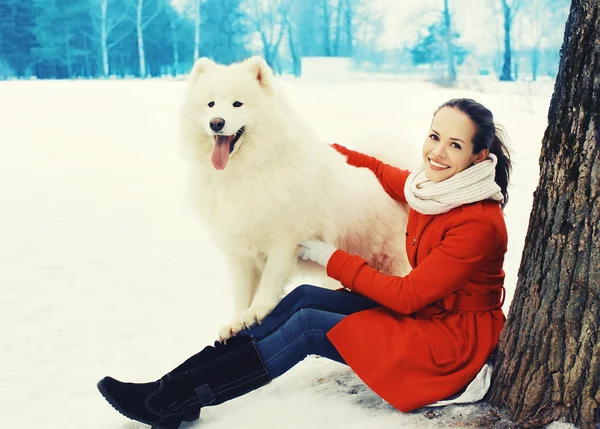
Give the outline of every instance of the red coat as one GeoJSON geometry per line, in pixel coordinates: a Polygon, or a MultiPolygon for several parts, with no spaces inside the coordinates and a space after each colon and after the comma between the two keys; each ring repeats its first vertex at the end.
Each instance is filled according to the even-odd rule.
{"type": "MultiPolygon", "coordinates": [[[[496,347],[505,318],[502,309],[504,273],[502,268],[507,246],[507,232],[502,212],[497,201],[487,200],[462,206],[438,215],[423,215],[411,209],[408,218],[406,244],[408,257],[413,270],[404,277],[387,276],[369,267],[363,258],[339,250],[334,253],[327,266],[327,275],[338,280],[347,288],[376,301],[385,307],[355,313],[345,318],[328,333],[328,337],[349,365],[374,392],[404,413],[446,398],[459,391],[473,379],[496,347]]],[[[369,168],[376,174],[387,193],[398,201],[405,202],[404,187],[409,172],[385,164],[371,157],[336,146],[337,150],[348,155],[348,164],[369,168]]]]}

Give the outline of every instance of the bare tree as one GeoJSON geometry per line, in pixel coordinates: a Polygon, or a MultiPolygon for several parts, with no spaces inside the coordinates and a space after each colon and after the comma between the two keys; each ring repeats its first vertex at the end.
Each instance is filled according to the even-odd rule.
{"type": "Polygon", "coordinates": [[[281,72],[278,61],[279,49],[284,36],[290,30],[286,23],[291,4],[291,0],[250,0],[247,2],[248,10],[248,16],[252,24],[253,29],[259,34],[263,50],[263,56],[268,65],[277,73],[281,72]]]}
{"type": "Polygon", "coordinates": [[[569,0],[529,0],[523,4],[519,21],[523,28],[522,34],[526,38],[526,42],[530,48],[530,58],[532,81],[537,80],[541,50],[559,44],[561,40],[556,40],[559,35],[562,37],[562,32],[557,29],[563,29],[569,9],[569,0]]]}
{"type": "Polygon", "coordinates": [[[287,35],[290,53],[292,57],[293,67],[293,73],[295,77],[299,77],[301,74],[301,58],[299,54],[298,49],[295,42],[294,35],[293,27],[288,15],[286,16],[284,21],[286,30],[287,30],[287,35]]]}
{"type": "Polygon", "coordinates": [[[144,0],[137,0],[136,15],[136,22],[137,40],[139,60],[139,73],[141,78],[146,77],[146,65],[143,34],[144,30],[155,18],[159,16],[163,9],[164,4],[163,0],[155,0],[155,9],[151,16],[147,17],[144,17],[144,0]]]}
{"type": "Polygon", "coordinates": [[[444,28],[444,34],[446,49],[447,75],[448,85],[455,85],[457,78],[455,63],[454,40],[453,42],[454,34],[452,26],[452,19],[449,7],[449,0],[444,0],[443,18],[444,28]]]}
{"type": "Polygon", "coordinates": [[[201,0],[194,0],[194,26],[195,30],[194,41],[194,61],[198,60],[200,53],[200,37],[201,15],[201,0]]]}
{"type": "Polygon", "coordinates": [[[346,26],[345,24],[346,32],[346,36],[347,52],[349,56],[353,55],[354,29],[353,20],[354,22],[354,13],[357,5],[359,5],[361,0],[345,0],[345,8],[346,26]]]}
{"type": "Polygon", "coordinates": [[[502,71],[500,78],[501,81],[512,81],[511,57],[512,53],[511,46],[511,32],[515,16],[522,3],[522,0],[501,0],[503,17],[504,39],[504,59],[502,71]]]}
{"type": "Polygon", "coordinates": [[[600,69],[600,3],[596,0],[573,0],[565,32],[558,75],[548,114],[548,126],[544,135],[540,160],[540,179],[535,195],[519,272],[519,279],[506,324],[500,338],[490,400],[494,405],[505,407],[520,427],[541,427],[553,421],[562,420],[589,429],[597,428],[600,421],[600,217],[600,69]]]}
{"type": "Polygon", "coordinates": [[[169,21],[169,26],[171,34],[172,46],[173,64],[172,69],[172,73],[174,76],[178,74],[180,58],[179,57],[179,44],[177,26],[177,22],[179,18],[177,12],[171,8],[166,8],[167,17],[169,21]]]}
{"type": "Polygon", "coordinates": [[[323,32],[324,53],[327,57],[331,56],[331,24],[332,12],[330,7],[329,0],[321,0],[321,11],[323,15],[323,32]]]}
{"type": "Polygon", "coordinates": [[[335,15],[335,34],[333,44],[333,56],[338,56],[340,51],[340,43],[342,28],[343,5],[343,0],[338,0],[337,3],[335,15]]]}
{"type": "Polygon", "coordinates": [[[90,14],[95,30],[95,34],[86,34],[93,40],[100,43],[103,75],[106,77],[110,75],[109,60],[109,53],[110,49],[118,44],[132,32],[128,30],[123,32],[109,43],[109,39],[113,32],[125,22],[132,19],[129,13],[129,8],[126,2],[119,4],[123,8],[110,14],[109,7],[109,3],[114,3],[110,0],[100,0],[98,9],[94,8],[90,10],[90,14]]]}

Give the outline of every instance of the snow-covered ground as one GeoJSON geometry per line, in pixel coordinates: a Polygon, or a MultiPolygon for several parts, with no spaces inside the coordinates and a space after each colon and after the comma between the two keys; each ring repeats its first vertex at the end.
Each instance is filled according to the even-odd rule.
{"type": "MultiPolygon", "coordinates": [[[[230,304],[227,274],[220,256],[190,208],[185,192],[185,166],[175,138],[177,108],[184,84],[179,81],[157,80],[150,81],[0,82],[0,399],[3,428],[26,429],[135,429],[143,427],[117,414],[97,392],[95,384],[104,374],[131,381],[153,380],[214,339],[219,326],[229,318],[230,304]]],[[[512,84],[496,85],[491,92],[442,89],[417,81],[362,79],[343,82],[304,81],[288,79],[282,81],[296,107],[326,141],[343,143],[358,135],[390,133],[412,143],[418,152],[436,106],[454,96],[470,96],[486,104],[510,133],[515,151],[511,200],[505,212],[511,240],[506,265],[508,295],[504,309],[509,310],[534,191],[537,182],[539,149],[545,126],[551,88],[536,96],[512,84]]],[[[214,428],[403,428],[454,427],[480,407],[449,407],[427,417],[424,410],[402,415],[373,394],[343,365],[311,357],[265,388],[226,404],[204,410],[200,421],[189,427],[214,428]]]]}

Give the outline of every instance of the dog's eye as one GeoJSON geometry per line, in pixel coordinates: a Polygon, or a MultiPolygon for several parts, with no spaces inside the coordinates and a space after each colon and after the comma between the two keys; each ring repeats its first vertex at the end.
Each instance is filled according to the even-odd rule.
{"type": "Polygon", "coordinates": [[[233,103],[233,107],[240,107],[244,104],[242,102],[236,101],[233,103]]]}
{"type": "Polygon", "coordinates": [[[208,103],[208,107],[212,107],[211,108],[216,104],[214,103],[216,102],[212,101],[208,103]]]}

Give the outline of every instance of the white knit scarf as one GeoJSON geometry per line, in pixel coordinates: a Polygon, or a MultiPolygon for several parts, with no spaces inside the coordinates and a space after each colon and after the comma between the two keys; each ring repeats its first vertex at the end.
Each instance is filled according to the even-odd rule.
{"type": "Polygon", "coordinates": [[[497,158],[494,154],[489,154],[487,159],[468,168],[441,182],[433,182],[426,178],[423,165],[411,172],[407,179],[404,190],[406,199],[411,208],[422,214],[433,215],[444,213],[461,205],[488,199],[503,201],[503,197],[500,186],[494,181],[497,158]]]}

